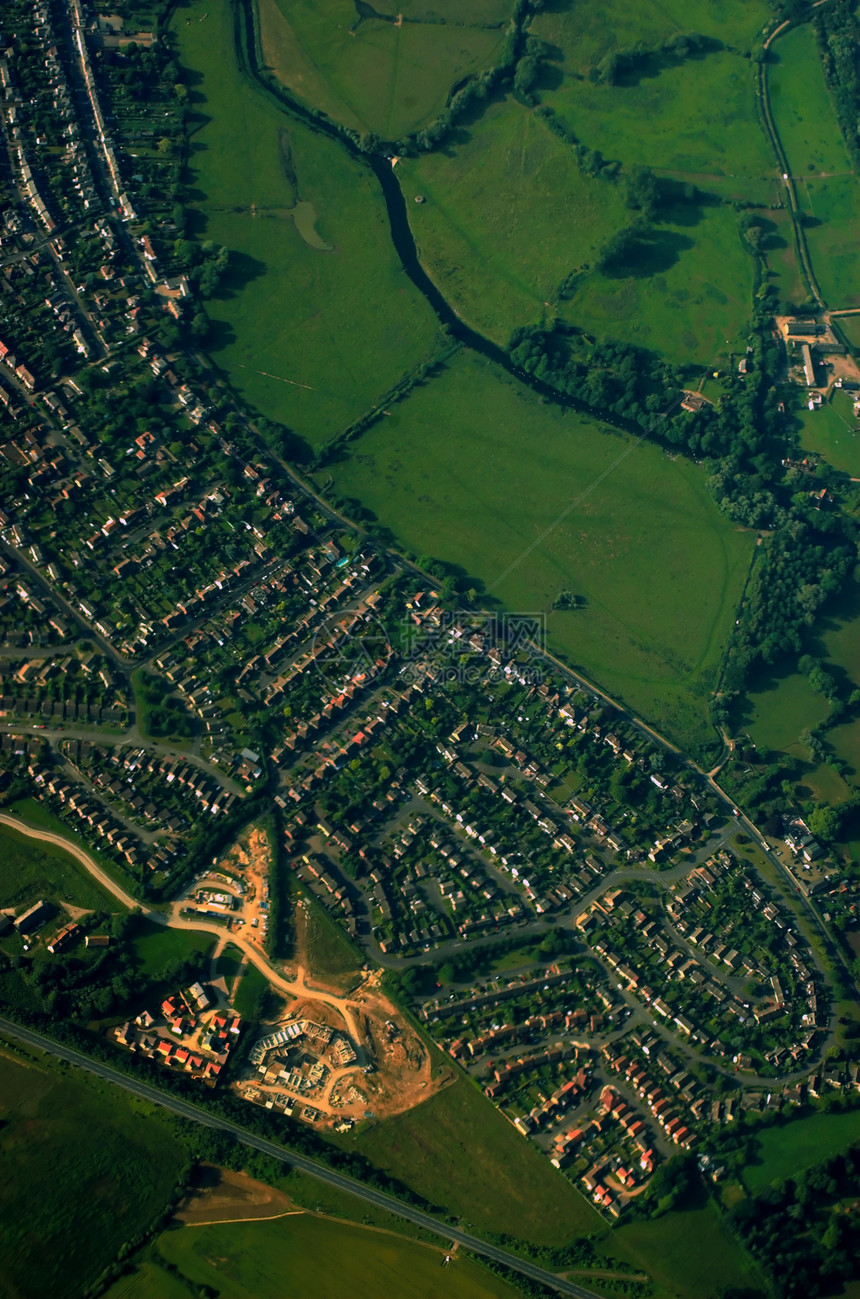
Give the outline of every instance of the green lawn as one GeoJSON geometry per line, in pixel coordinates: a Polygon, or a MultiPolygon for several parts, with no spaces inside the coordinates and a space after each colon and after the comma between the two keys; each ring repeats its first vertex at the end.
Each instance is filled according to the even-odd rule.
{"type": "Polygon", "coordinates": [[[41,897],[58,902],[67,902],[75,906],[103,910],[118,910],[123,909],[114,896],[96,882],[76,859],[50,843],[29,839],[7,826],[0,826],[0,907],[20,907],[41,897]]]}
{"type": "Polygon", "coordinates": [[[188,930],[172,930],[141,920],[137,925],[131,942],[139,961],[138,974],[147,979],[158,976],[169,962],[200,958],[201,967],[205,965],[207,978],[209,955],[216,941],[212,934],[188,930]]]}
{"type": "Polygon", "coordinates": [[[268,981],[263,973],[255,966],[249,963],[245,967],[233,1004],[237,1012],[244,1018],[250,1018],[256,1014],[261,998],[269,986],[268,981]]]}
{"type": "Polygon", "coordinates": [[[705,709],[752,553],[753,535],[730,526],[718,515],[700,469],[682,458],[672,459],[654,446],[633,441],[575,413],[539,402],[527,389],[483,360],[461,353],[441,377],[415,392],[353,446],[352,458],[332,468],[337,491],[363,500],[413,553],[435,555],[485,583],[491,595],[512,610],[547,613],[549,647],[689,748],[712,742],[705,709]],[[560,591],[568,589],[586,598],[584,610],[548,612],[560,591]]]}
{"type": "Polygon", "coordinates": [[[436,1204],[461,1217],[467,1230],[505,1232],[536,1244],[563,1244],[578,1236],[602,1231],[604,1225],[594,1209],[467,1079],[459,1079],[416,1109],[361,1129],[357,1135],[342,1139],[346,1148],[353,1148],[436,1204]]]}
{"type": "Polygon", "coordinates": [[[434,315],[407,278],[392,247],[383,200],[370,169],[350,158],[343,147],[293,120],[242,77],[237,66],[229,0],[177,9],[174,24],[182,65],[191,72],[198,127],[192,136],[189,167],[200,234],[231,249],[230,271],[225,284],[207,307],[214,326],[208,348],[235,388],[262,413],[285,424],[316,447],[370,407],[412,366],[436,350],[441,338],[434,315]]]}
{"type": "Polygon", "coordinates": [[[750,690],[747,697],[752,709],[752,716],[743,722],[741,730],[748,733],[758,746],[784,751],[803,760],[808,759],[808,750],[799,744],[798,737],[803,730],[812,729],[827,715],[829,707],[824,697],[812,691],[805,676],[799,673],[792,674],[761,682],[759,688],[750,690]]]}
{"type": "Polygon", "coordinates": [[[756,1161],[746,1165],[742,1175],[749,1192],[756,1193],[772,1182],[786,1179],[811,1166],[831,1158],[851,1144],[860,1141],[860,1113],[855,1111],[838,1114],[818,1114],[765,1130],[758,1138],[756,1161]]]}
{"type": "Polygon", "coordinates": [[[810,411],[801,401],[797,414],[802,426],[801,439],[804,449],[817,452],[835,468],[855,477],[860,476],[860,421],[853,414],[853,394],[843,390],[834,390],[831,399],[821,409],[810,411]]]}
{"type": "Polygon", "coordinates": [[[128,1097],[120,1090],[78,1074],[67,1078],[55,1070],[26,1068],[4,1056],[0,1058],[0,1157],[4,1172],[0,1192],[0,1294],[11,1299],[43,1299],[49,1295],[79,1295],[85,1293],[123,1244],[147,1228],[166,1205],[184,1163],[184,1154],[157,1107],[128,1097]]]}
{"type": "MultiPolygon", "coordinates": [[[[424,1244],[373,1229],[299,1213],[278,1220],[182,1228],[161,1235],[156,1250],[191,1283],[180,1295],[199,1293],[191,1286],[209,1285],[224,1299],[345,1299],[379,1299],[383,1296],[399,1299],[516,1299],[517,1292],[470,1259],[458,1257],[443,1271],[444,1248],[424,1244]]],[[[107,1299],[162,1299],[160,1268],[141,1273],[130,1290],[120,1283],[109,1291],[107,1299]]]]}
{"type": "MultiPolygon", "coordinates": [[[[116,860],[101,853],[76,832],[71,823],[64,821],[54,814],[44,803],[34,798],[18,799],[3,810],[10,812],[17,812],[25,822],[35,828],[48,830],[60,835],[84,849],[102,869],[128,892],[134,895],[140,895],[140,882],[137,876],[133,876],[123,869],[116,860]]],[[[111,910],[122,910],[122,905],[113,897],[111,910]]]]}
{"type": "Polygon", "coordinates": [[[657,1286],[674,1299],[719,1299],[731,1287],[755,1290],[763,1288],[752,1261],[723,1225],[713,1201],[709,1200],[704,1207],[669,1213],[654,1221],[636,1222],[619,1228],[612,1236],[612,1251],[648,1272],[657,1286]]]}
{"type": "Polygon", "coordinates": [[[498,17],[493,27],[480,20],[474,24],[450,4],[452,22],[421,22],[420,6],[402,25],[372,17],[357,24],[353,0],[259,0],[261,43],[266,64],[284,84],[304,102],[355,130],[373,132],[391,142],[427,124],[438,115],[452,86],[496,62],[513,6],[511,0],[498,0],[498,17]]]}

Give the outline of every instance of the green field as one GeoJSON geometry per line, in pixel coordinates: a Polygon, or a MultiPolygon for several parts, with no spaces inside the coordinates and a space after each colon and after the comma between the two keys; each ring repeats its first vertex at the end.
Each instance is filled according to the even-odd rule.
{"type": "Polygon", "coordinates": [[[0,1188],[0,1289],[4,1299],[43,1299],[49,1295],[80,1295],[86,1291],[124,1243],[149,1226],[167,1204],[186,1159],[158,1108],[77,1073],[73,1079],[43,1067],[26,1067],[3,1055],[0,1061],[0,1153],[4,1174],[0,1188]]]}
{"type": "Polygon", "coordinates": [[[801,403],[796,415],[802,424],[801,441],[805,450],[817,452],[833,467],[855,477],[860,476],[860,421],[853,413],[853,395],[844,390],[834,390],[831,398],[821,409],[810,411],[801,403]]]}
{"type": "Polygon", "coordinates": [[[812,27],[807,24],[793,29],[775,43],[772,55],[778,62],[768,71],[772,112],[795,181],[798,200],[807,222],[806,236],[812,262],[825,301],[834,308],[860,304],[860,267],[856,253],[855,227],[860,193],[860,180],[853,174],[850,159],[839,128],[823,73],[812,27]]]}
{"type": "Polygon", "coordinates": [[[722,1223],[713,1201],[709,1200],[704,1207],[669,1213],[654,1221],[632,1223],[619,1228],[612,1236],[613,1252],[648,1272],[656,1285],[668,1295],[680,1299],[719,1299],[731,1287],[758,1292],[762,1287],[751,1260],[722,1223]]]}
{"type": "Polygon", "coordinates": [[[269,986],[268,981],[263,973],[255,966],[247,963],[233,1001],[234,1008],[244,1018],[250,1018],[254,1016],[258,1009],[261,999],[269,986]]]}
{"type": "Polygon", "coordinates": [[[231,249],[229,276],[207,308],[214,327],[208,348],[233,385],[260,412],[287,425],[315,447],[374,404],[406,370],[434,351],[441,340],[434,316],[406,276],[391,245],[386,212],[377,184],[368,167],[352,160],[343,147],[291,119],[241,75],[237,64],[229,0],[177,9],[174,25],[183,67],[189,68],[197,127],[192,136],[189,169],[200,234],[231,249]]]}
{"type": "Polygon", "coordinates": [[[351,459],[331,468],[338,492],[361,499],[415,554],[433,554],[483,581],[491,594],[513,610],[547,613],[549,647],[690,748],[712,742],[705,709],[752,552],[753,536],[726,523],[717,513],[700,470],[683,458],[672,459],[652,445],[633,441],[571,411],[540,403],[528,390],[483,360],[461,353],[441,376],[417,391],[355,444],[351,459]],[[549,611],[560,590],[581,594],[588,603],[582,611],[549,611]]]}
{"type": "Polygon", "coordinates": [[[855,316],[840,318],[837,322],[839,330],[843,333],[848,341],[849,347],[853,349],[855,354],[860,353],[860,315],[855,316]]]}
{"type": "Polygon", "coordinates": [[[108,1292],[107,1299],[179,1299],[199,1293],[193,1286],[212,1286],[221,1299],[312,1299],[380,1299],[516,1299],[517,1292],[471,1260],[458,1256],[443,1270],[444,1248],[411,1241],[387,1232],[299,1213],[268,1221],[181,1228],[161,1235],[156,1251],[190,1283],[181,1289],[162,1290],[164,1269],[149,1263],[130,1281],[120,1281],[108,1292]]]}
{"type": "Polygon", "coordinates": [[[740,243],[736,213],[730,208],[685,204],[665,209],[664,219],[643,242],[636,273],[604,274],[589,270],[611,234],[631,221],[623,182],[591,177],[582,172],[570,147],[553,135],[540,118],[509,98],[495,102],[444,151],[400,161],[397,170],[422,264],[463,319],[502,344],[515,327],[545,312],[546,307],[599,334],[652,347],[678,360],[713,363],[745,338],[753,281],[753,262],[740,243]],[[580,274],[573,298],[559,299],[559,286],[573,272],[580,274]],[[426,198],[424,204],[414,204],[416,193],[426,198]]]}
{"type": "Polygon", "coordinates": [[[860,1112],[847,1112],[839,1114],[818,1114],[765,1130],[758,1138],[756,1162],[749,1163],[744,1167],[743,1179],[749,1191],[755,1193],[772,1182],[786,1179],[811,1166],[832,1158],[850,1144],[860,1141],[860,1112]]]}
{"type": "Polygon", "coordinates": [[[65,902],[88,909],[115,910],[123,909],[113,896],[93,879],[79,862],[61,849],[49,843],[28,838],[8,826],[0,826],[0,907],[21,907],[42,897],[57,902],[65,902]]]}
{"type": "Polygon", "coordinates": [[[695,32],[744,48],[749,48],[770,16],[769,6],[761,0],[666,0],[642,0],[633,6],[625,0],[608,0],[599,6],[557,3],[550,4],[532,20],[529,31],[563,50],[572,71],[586,74],[607,55],[617,50],[631,49],[640,41],[652,46],[676,35],[695,32]]]}
{"type": "Polygon", "coordinates": [[[171,962],[199,958],[202,966],[205,962],[207,978],[209,954],[216,941],[212,934],[199,931],[168,929],[143,920],[138,922],[131,941],[138,961],[138,973],[145,978],[156,976],[171,962]]]}
{"type": "MultiPolygon", "coordinates": [[[[139,877],[130,874],[113,858],[101,853],[76,832],[72,824],[61,819],[52,812],[46,805],[36,798],[18,799],[3,810],[18,813],[27,824],[35,828],[48,830],[60,835],[85,850],[105,872],[131,894],[138,894],[140,887],[139,877]]],[[[111,910],[123,910],[122,904],[112,896],[111,910]]]]}
{"type": "Polygon", "coordinates": [[[748,733],[757,746],[784,751],[803,760],[808,759],[808,751],[799,743],[798,738],[802,731],[816,726],[827,715],[829,708],[826,700],[811,689],[805,676],[798,672],[777,678],[768,678],[749,691],[747,697],[753,713],[744,719],[741,730],[748,733]]]}
{"type": "Polygon", "coordinates": [[[432,121],[443,107],[450,89],[469,75],[495,64],[513,6],[510,0],[500,0],[490,8],[499,11],[494,25],[468,19],[460,6],[447,5],[452,21],[422,21],[418,5],[401,25],[372,16],[356,23],[356,8],[350,0],[259,0],[261,42],[265,62],[283,84],[310,106],[353,129],[375,133],[392,142],[432,121]]]}
{"type": "Polygon", "coordinates": [[[304,935],[304,954],[309,976],[327,985],[347,990],[354,984],[364,958],[335,919],[330,916],[323,906],[306,893],[304,899],[305,926],[304,935]]]}
{"type": "Polygon", "coordinates": [[[422,264],[456,311],[468,322],[504,345],[514,327],[531,319],[556,297],[558,285],[571,271],[591,261],[610,233],[627,222],[623,195],[617,185],[583,175],[570,148],[550,132],[544,123],[509,97],[489,104],[482,117],[455,135],[450,148],[399,162],[396,173],[407,201],[411,226],[422,264]],[[419,193],[427,200],[420,206],[413,201],[419,193]]]}
{"type": "Polygon", "coordinates": [[[603,1231],[603,1222],[587,1202],[477,1089],[472,1082],[461,1078],[416,1109],[362,1129],[356,1135],[342,1139],[345,1147],[356,1150],[436,1204],[461,1217],[466,1230],[505,1232],[538,1245],[567,1243],[574,1237],[603,1231]]]}

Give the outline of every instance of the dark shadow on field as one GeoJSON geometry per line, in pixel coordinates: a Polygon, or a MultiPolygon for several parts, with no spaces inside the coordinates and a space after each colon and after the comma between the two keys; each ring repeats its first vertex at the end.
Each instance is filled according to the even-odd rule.
{"type": "Polygon", "coordinates": [[[237,339],[233,326],[226,321],[210,320],[209,329],[206,342],[206,351],[213,354],[236,343],[237,339]]]}
{"type": "Polygon", "coordinates": [[[789,246],[787,240],[779,233],[779,229],[776,223],[764,217],[760,217],[758,223],[762,233],[762,237],[760,246],[762,252],[773,252],[783,250],[789,246]]]}
{"type": "Polygon", "coordinates": [[[573,0],[546,0],[541,9],[543,13],[558,14],[570,11],[573,7],[573,0]]]}
{"type": "Polygon", "coordinates": [[[689,62],[702,62],[710,54],[726,48],[723,42],[716,38],[698,36],[696,46],[685,44],[682,37],[677,38],[676,47],[671,49],[617,51],[615,56],[618,62],[612,76],[608,79],[615,88],[632,88],[638,86],[642,80],[657,78],[663,72],[678,68],[689,62]]]}
{"type": "Polygon", "coordinates": [[[681,254],[694,246],[693,241],[686,236],[669,230],[654,229],[643,232],[636,237],[620,259],[602,272],[607,279],[633,278],[643,279],[665,272],[677,263],[681,254]]]}
{"type": "Polygon", "coordinates": [[[251,283],[265,275],[268,268],[265,263],[243,252],[229,250],[227,271],[213,296],[214,300],[222,301],[234,298],[251,283]]]}
{"type": "Polygon", "coordinates": [[[550,55],[552,62],[541,61],[539,74],[535,82],[534,89],[537,93],[550,93],[559,89],[563,84],[565,75],[559,65],[564,59],[564,53],[559,49],[557,54],[550,55]]]}

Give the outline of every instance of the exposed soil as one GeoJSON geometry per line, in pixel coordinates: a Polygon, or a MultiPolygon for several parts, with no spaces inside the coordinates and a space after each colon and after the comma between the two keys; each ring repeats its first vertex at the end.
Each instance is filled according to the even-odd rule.
{"type": "Polygon", "coordinates": [[[285,1194],[242,1173],[208,1164],[201,1164],[197,1170],[195,1187],[181,1204],[175,1215],[176,1220],[186,1225],[202,1225],[206,1223],[270,1218],[287,1213],[304,1211],[285,1194]]]}

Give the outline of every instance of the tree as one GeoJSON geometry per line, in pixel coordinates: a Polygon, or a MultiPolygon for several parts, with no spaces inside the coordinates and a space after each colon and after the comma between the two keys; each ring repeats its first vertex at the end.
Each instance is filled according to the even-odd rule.
{"type": "Polygon", "coordinates": [[[808,821],[809,829],[813,835],[828,842],[838,838],[842,825],[843,815],[841,811],[826,804],[819,804],[810,815],[808,821]]]}

